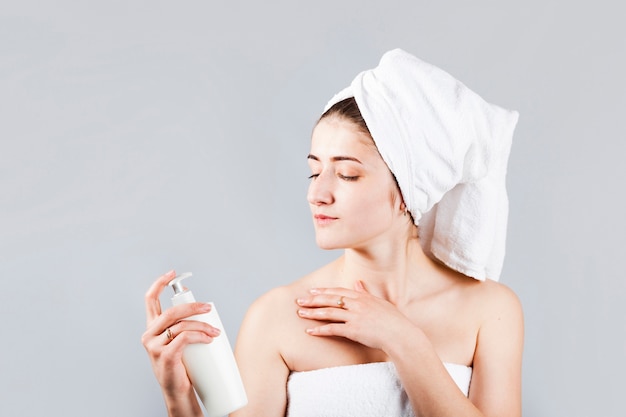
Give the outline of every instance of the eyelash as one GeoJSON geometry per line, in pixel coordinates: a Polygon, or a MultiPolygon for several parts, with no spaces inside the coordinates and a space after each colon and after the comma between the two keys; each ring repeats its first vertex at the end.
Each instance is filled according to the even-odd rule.
{"type": "MultiPolygon", "coordinates": [[[[338,176],[342,179],[348,181],[355,181],[360,177],[356,176],[344,176],[340,174],[338,176]]],[[[307,178],[312,179],[314,179],[318,177],[320,175],[318,174],[313,174],[307,178]]]]}

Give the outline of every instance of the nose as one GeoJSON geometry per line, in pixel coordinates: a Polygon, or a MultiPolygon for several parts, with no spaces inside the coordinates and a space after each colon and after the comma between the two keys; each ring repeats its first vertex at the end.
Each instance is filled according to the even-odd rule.
{"type": "Polygon", "coordinates": [[[318,176],[311,179],[307,195],[307,199],[310,204],[317,206],[327,204],[332,204],[334,200],[333,191],[332,192],[333,176],[323,170],[318,176]]]}

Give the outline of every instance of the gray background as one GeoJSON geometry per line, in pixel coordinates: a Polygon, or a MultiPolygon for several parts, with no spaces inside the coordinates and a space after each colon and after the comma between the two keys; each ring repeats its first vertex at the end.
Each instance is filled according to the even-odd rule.
{"type": "Polygon", "coordinates": [[[162,399],[140,340],[145,324],[143,295],[155,277],[172,268],[195,273],[189,284],[198,298],[215,301],[233,342],[248,304],[270,288],[291,281],[338,255],[316,249],[305,198],[308,170],[305,162],[311,128],[325,102],[359,71],[374,66],[384,51],[398,46],[450,72],[488,100],[521,112],[509,166],[510,219],[507,256],[502,281],[518,292],[525,309],[524,416],[624,416],[622,400],[626,370],[626,293],[621,264],[625,253],[624,191],[626,34],[617,2],[525,1],[420,2],[416,1],[215,2],[203,1],[3,2],[0,8],[0,343],[0,416],[164,416],[162,399]]]}

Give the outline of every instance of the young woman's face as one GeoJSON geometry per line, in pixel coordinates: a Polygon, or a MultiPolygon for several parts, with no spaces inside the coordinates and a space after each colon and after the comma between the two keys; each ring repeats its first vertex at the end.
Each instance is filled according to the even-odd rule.
{"type": "Polygon", "coordinates": [[[371,138],[356,127],[353,123],[341,118],[323,118],[313,130],[310,155],[308,159],[312,174],[307,197],[312,211],[317,243],[322,249],[355,248],[364,248],[375,243],[390,232],[400,216],[401,197],[391,173],[379,154],[371,138]]]}

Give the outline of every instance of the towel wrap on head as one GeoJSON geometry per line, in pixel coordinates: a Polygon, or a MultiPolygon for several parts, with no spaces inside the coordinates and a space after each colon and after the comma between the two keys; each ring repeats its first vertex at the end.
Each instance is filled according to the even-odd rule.
{"type": "Polygon", "coordinates": [[[327,104],[325,110],[346,98],[354,97],[380,154],[397,180],[405,203],[419,229],[420,240],[426,254],[441,261],[453,269],[478,280],[499,279],[504,259],[508,204],[505,179],[513,133],[518,119],[518,113],[489,103],[446,72],[400,49],[395,49],[384,54],[376,68],[359,73],[349,87],[336,94],[327,104]]]}

